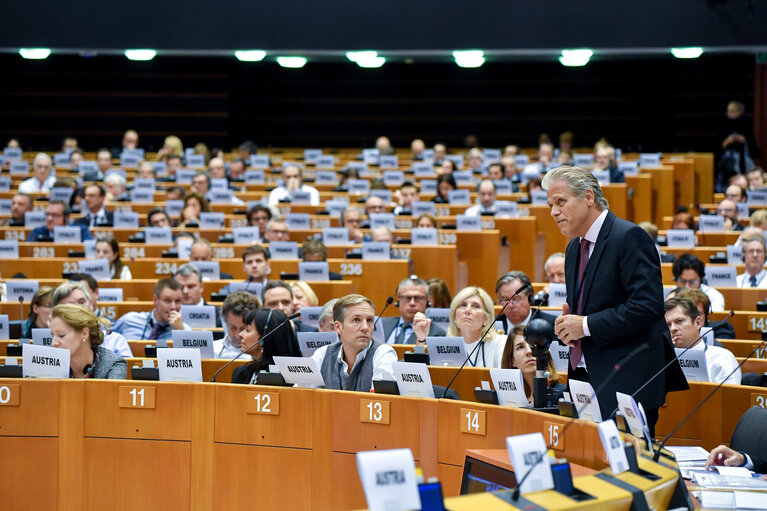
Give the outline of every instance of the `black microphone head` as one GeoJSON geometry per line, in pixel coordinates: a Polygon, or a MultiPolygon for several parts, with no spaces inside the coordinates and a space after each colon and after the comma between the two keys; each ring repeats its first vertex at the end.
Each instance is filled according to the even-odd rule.
{"type": "Polygon", "coordinates": [[[300,312],[296,312],[287,317],[287,319],[291,320],[299,318],[301,314],[300,312]]]}
{"type": "Polygon", "coordinates": [[[553,325],[544,319],[534,319],[526,326],[524,334],[525,340],[529,343],[544,349],[548,347],[555,337],[553,325]]]}
{"type": "Polygon", "coordinates": [[[24,303],[24,298],[23,296],[19,296],[18,299],[19,303],[22,304],[24,303]]]}
{"type": "Polygon", "coordinates": [[[391,305],[394,300],[395,299],[391,296],[389,296],[386,301],[387,306],[388,305],[391,305]]]}

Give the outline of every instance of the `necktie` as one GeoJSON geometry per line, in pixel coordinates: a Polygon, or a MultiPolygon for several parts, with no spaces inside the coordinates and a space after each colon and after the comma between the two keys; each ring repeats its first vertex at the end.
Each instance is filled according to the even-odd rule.
{"type": "Polygon", "coordinates": [[[757,287],[757,283],[756,276],[751,276],[750,279],[750,287],[757,287]]]}
{"type": "Polygon", "coordinates": [[[157,322],[155,322],[150,333],[148,337],[149,340],[157,340],[158,336],[158,334],[168,325],[164,325],[157,322]]]}
{"type": "MultiPolygon", "coordinates": [[[[577,299],[576,314],[581,314],[583,306],[582,302],[585,272],[589,257],[589,250],[590,242],[583,237],[580,244],[580,258],[578,278],[578,294],[577,299]]],[[[581,339],[574,340],[574,346],[571,347],[570,358],[570,364],[572,369],[575,369],[580,361],[582,354],[581,339]]]]}
{"type": "Polygon", "coordinates": [[[402,323],[398,334],[395,339],[395,344],[403,344],[409,335],[408,331],[412,328],[410,324],[402,323]]]}

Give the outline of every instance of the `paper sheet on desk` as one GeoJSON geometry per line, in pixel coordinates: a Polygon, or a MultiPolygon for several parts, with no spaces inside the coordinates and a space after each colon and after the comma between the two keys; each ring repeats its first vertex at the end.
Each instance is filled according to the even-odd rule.
{"type": "Polygon", "coordinates": [[[707,460],[709,454],[710,453],[703,448],[698,446],[667,446],[666,449],[672,452],[675,456],[678,463],[689,461],[707,460]]]}
{"type": "Polygon", "coordinates": [[[725,490],[729,489],[748,490],[754,490],[767,491],[767,481],[752,477],[748,478],[744,477],[730,477],[711,472],[706,473],[692,472],[692,481],[701,487],[707,489],[721,489],[725,490]]]}
{"type": "Polygon", "coordinates": [[[723,491],[702,491],[700,498],[702,508],[717,509],[737,509],[762,510],[767,509],[767,494],[760,492],[737,491],[733,492],[723,491]]]}
{"type": "Polygon", "coordinates": [[[767,493],[759,492],[748,492],[736,491],[734,493],[735,509],[748,509],[763,510],[767,509],[767,493]]]}
{"type": "Polygon", "coordinates": [[[718,471],[719,474],[724,476],[731,477],[741,477],[752,478],[752,472],[744,467],[716,466],[714,468],[718,471]]]}

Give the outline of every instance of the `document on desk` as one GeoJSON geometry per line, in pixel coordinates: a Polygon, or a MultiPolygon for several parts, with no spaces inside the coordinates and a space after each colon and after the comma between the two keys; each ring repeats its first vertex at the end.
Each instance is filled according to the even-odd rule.
{"type": "Polygon", "coordinates": [[[758,478],[752,477],[732,477],[710,472],[706,473],[692,472],[692,481],[699,485],[701,488],[710,489],[735,490],[733,489],[744,490],[752,490],[767,491],[767,482],[758,478]]]}
{"type": "Polygon", "coordinates": [[[713,509],[739,509],[762,510],[767,509],[767,495],[761,492],[757,492],[737,491],[733,492],[723,491],[702,491],[700,499],[702,508],[713,509]]]}
{"type": "Polygon", "coordinates": [[[666,449],[672,452],[675,456],[678,463],[696,461],[702,460],[703,461],[707,460],[709,452],[703,448],[698,446],[667,446],[666,449]]]}

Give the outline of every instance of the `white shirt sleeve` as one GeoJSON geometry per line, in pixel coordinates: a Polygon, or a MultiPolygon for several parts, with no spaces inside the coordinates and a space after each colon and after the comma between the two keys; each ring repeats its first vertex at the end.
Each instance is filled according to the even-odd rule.
{"type": "Polygon", "coordinates": [[[321,368],[325,357],[325,354],[329,345],[326,345],[319,348],[309,357],[316,361],[317,365],[321,368]]]}
{"type": "Polygon", "coordinates": [[[584,332],[584,335],[587,337],[591,335],[588,327],[587,316],[584,316],[583,319],[582,324],[582,328],[584,332]]]}
{"type": "Polygon", "coordinates": [[[373,360],[373,380],[383,380],[394,381],[393,363],[397,362],[398,358],[395,350],[389,345],[381,345],[375,352],[373,360]]]}
{"type": "Polygon", "coordinates": [[[320,196],[319,192],[316,188],[309,186],[304,185],[307,190],[308,188],[308,190],[310,194],[310,201],[311,205],[316,206],[320,204],[320,196]]]}
{"type": "Polygon", "coordinates": [[[725,309],[725,303],[724,296],[717,290],[709,286],[706,286],[704,293],[708,296],[711,303],[711,310],[714,312],[723,312],[725,309]]]}
{"type": "Polygon", "coordinates": [[[728,384],[740,385],[741,381],[741,370],[737,369],[738,363],[735,357],[729,350],[715,346],[708,346],[706,350],[706,361],[709,374],[709,381],[716,383],[720,383],[723,381],[728,384]],[[728,378],[726,377],[732,373],[728,378]]]}

